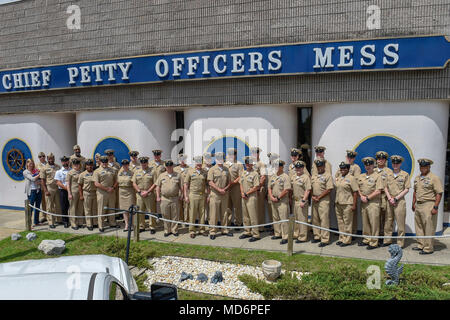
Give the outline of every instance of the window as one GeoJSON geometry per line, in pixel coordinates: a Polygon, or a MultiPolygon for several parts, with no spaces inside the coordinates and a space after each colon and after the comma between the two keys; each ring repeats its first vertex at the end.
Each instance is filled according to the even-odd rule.
{"type": "Polygon", "coordinates": [[[128,297],[125,290],[118,284],[115,282],[111,282],[109,294],[109,300],[128,300],[128,297]]]}
{"type": "MultiPolygon", "coordinates": [[[[297,147],[301,147],[304,143],[309,145],[309,150],[311,150],[311,136],[312,114],[312,107],[297,107],[297,120],[298,124],[297,131],[297,147]]],[[[311,160],[307,150],[302,148],[302,159],[306,164],[309,169],[312,161],[311,160]]]]}

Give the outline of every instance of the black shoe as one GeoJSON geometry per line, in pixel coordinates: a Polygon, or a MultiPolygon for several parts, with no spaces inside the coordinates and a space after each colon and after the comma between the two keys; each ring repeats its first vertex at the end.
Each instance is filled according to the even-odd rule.
{"type": "Polygon", "coordinates": [[[419,254],[424,255],[433,254],[433,252],[426,252],[422,250],[422,251],[419,252],[419,254]]]}
{"type": "Polygon", "coordinates": [[[274,240],[278,240],[282,238],[281,236],[272,236],[271,239],[274,240]]]}
{"type": "Polygon", "coordinates": [[[282,245],[288,243],[288,240],[286,239],[282,239],[284,240],[281,240],[280,244],[282,245]]]}
{"type": "Polygon", "coordinates": [[[250,235],[242,234],[243,235],[239,236],[239,239],[245,239],[251,237],[250,235]]]}
{"type": "Polygon", "coordinates": [[[53,229],[56,228],[56,227],[57,226],[53,225],[48,226],[53,229]]]}
{"type": "Polygon", "coordinates": [[[312,241],[311,239],[311,243],[317,243],[321,241],[317,239],[313,239],[312,241]]]}
{"type": "Polygon", "coordinates": [[[101,232],[104,232],[104,229],[103,228],[99,228],[100,233],[101,232]]]}
{"type": "Polygon", "coordinates": [[[84,228],[84,225],[80,225],[79,228],[84,228]]]}
{"type": "Polygon", "coordinates": [[[76,227],[72,227],[73,230],[78,230],[79,229],[77,225],[76,227]]]}
{"type": "Polygon", "coordinates": [[[340,247],[344,247],[352,245],[350,244],[352,243],[345,244],[347,243],[342,243],[341,242],[340,247]]]}
{"type": "Polygon", "coordinates": [[[337,240],[336,245],[341,245],[342,243],[342,241],[338,241],[337,240]]]}
{"type": "Polygon", "coordinates": [[[93,227],[88,227],[86,228],[90,231],[93,231],[93,227]]]}
{"type": "Polygon", "coordinates": [[[210,239],[213,240],[217,237],[214,235],[210,235],[210,239]]]}
{"type": "Polygon", "coordinates": [[[180,235],[177,233],[173,233],[174,236],[177,237],[180,235]]]}
{"type": "Polygon", "coordinates": [[[144,229],[139,229],[139,232],[144,232],[146,230],[144,229]]]}
{"type": "Polygon", "coordinates": [[[328,245],[328,243],[324,243],[322,242],[317,246],[320,247],[324,247],[328,245]]]}
{"type": "Polygon", "coordinates": [[[415,248],[412,248],[412,250],[417,251],[423,251],[423,249],[417,247],[413,247],[415,248]]]}
{"type": "Polygon", "coordinates": [[[64,228],[68,228],[69,226],[69,224],[68,223],[64,223],[64,228]]]}
{"type": "Polygon", "coordinates": [[[254,242],[258,240],[260,240],[260,238],[251,237],[249,240],[249,242],[254,242]]]}
{"type": "Polygon", "coordinates": [[[299,239],[295,240],[295,243],[305,243],[308,241],[304,240],[306,241],[301,240],[297,240],[299,239]]]}
{"type": "Polygon", "coordinates": [[[366,249],[368,250],[372,250],[377,248],[377,246],[372,246],[368,245],[366,249]]]}
{"type": "Polygon", "coordinates": [[[361,242],[358,243],[358,246],[368,246],[368,244],[361,241],[361,242]]]}
{"type": "Polygon", "coordinates": [[[110,228],[117,228],[117,229],[121,227],[119,225],[115,225],[110,228]]]}
{"type": "Polygon", "coordinates": [[[228,236],[229,237],[233,237],[233,233],[225,233],[224,235],[228,236]]]}
{"type": "Polygon", "coordinates": [[[380,246],[385,247],[390,246],[392,243],[384,243],[380,246]]]}
{"type": "Polygon", "coordinates": [[[152,229],[151,231],[150,229],[150,234],[155,234],[156,232],[156,231],[152,229]]]}
{"type": "Polygon", "coordinates": [[[123,232],[128,232],[130,230],[128,229],[123,229],[123,232]]]}
{"type": "Polygon", "coordinates": [[[171,233],[164,233],[164,237],[168,237],[171,233]]]}

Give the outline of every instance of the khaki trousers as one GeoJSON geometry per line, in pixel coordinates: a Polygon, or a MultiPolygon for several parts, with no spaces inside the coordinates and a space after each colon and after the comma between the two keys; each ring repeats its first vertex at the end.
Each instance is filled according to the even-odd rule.
{"type": "MultiPolygon", "coordinates": [[[[45,193],[42,197],[41,208],[42,209],[40,210],[47,211],[46,204],[46,200],[45,193]]],[[[47,215],[41,211],[39,214],[39,220],[42,221],[42,220],[47,219],[47,215]]]]}
{"type": "MultiPolygon", "coordinates": [[[[179,221],[179,209],[178,205],[179,201],[179,197],[169,197],[169,198],[162,196],[161,199],[161,208],[162,214],[165,219],[176,221],[179,221]]],[[[178,225],[177,223],[169,222],[164,221],[164,231],[167,235],[167,233],[171,233],[175,234],[178,233],[178,225]]]]}
{"type": "MultiPolygon", "coordinates": [[[[373,200],[366,203],[361,202],[361,208],[363,227],[363,235],[375,236],[379,236],[380,226],[379,227],[380,221],[380,201],[373,201],[373,200]]],[[[363,242],[372,246],[378,246],[378,239],[374,238],[363,238],[363,242]]]]}
{"type": "MultiPolygon", "coordinates": [[[[272,213],[274,222],[280,221],[281,220],[285,220],[289,218],[289,201],[283,200],[276,202],[272,202],[272,213]]],[[[287,221],[282,223],[278,223],[273,225],[274,227],[274,235],[278,237],[279,236],[281,236],[283,240],[287,240],[288,238],[289,225],[287,221]]]]}
{"type": "MultiPolygon", "coordinates": [[[[312,225],[319,226],[325,228],[329,228],[330,223],[329,220],[330,199],[328,195],[328,197],[323,198],[318,202],[313,201],[312,206],[312,225]]],[[[313,227],[314,240],[319,240],[323,243],[329,243],[330,237],[330,232],[314,228],[313,227]]]]}
{"type": "MultiPolygon", "coordinates": [[[[111,192],[113,193],[108,193],[104,191],[101,191],[97,190],[97,211],[98,215],[108,214],[113,213],[112,211],[104,209],[105,205],[107,207],[114,208],[115,204],[115,191],[111,192]]],[[[108,220],[110,228],[111,227],[116,226],[115,215],[110,215],[112,216],[105,217],[98,217],[98,225],[100,229],[104,229],[104,218],[108,220]]]]}
{"type": "Polygon", "coordinates": [[[86,223],[87,227],[93,227],[94,218],[88,218],[88,217],[97,215],[97,197],[95,192],[89,193],[84,192],[83,194],[84,198],[83,204],[84,208],[84,214],[86,217],[86,223]]]}
{"type": "MultiPolygon", "coordinates": [[[[69,200],[69,216],[78,216],[83,217],[84,215],[84,211],[83,202],[80,198],[79,192],[75,193],[72,193],[72,200],[69,200]]],[[[72,227],[80,226],[84,224],[84,218],[75,218],[71,217],[70,219],[70,223],[72,227]]]]}
{"type": "MultiPolygon", "coordinates": [[[[295,220],[302,222],[308,223],[308,203],[307,201],[302,209],[300,205],[302,204],[301,200],[294,200],[293,205],[293,209],[295,216],[295,220]]],[[[297,224],[296,222],[294,229],[294,238],[296,238],[300,241],[307,241],[308,235],[308,226],[301,224],[297,224]]]]}
{"type": "Polygon", "coordinates": [[[256,225],[258,224],[258,204],[257,195],[254,193],[250,195],[248,199],[242,199],[242,212],[243,216],[244,234],[251,236],[255,238],[260,238],[259,228],[245,228],[245,226],[256,225]]]}
{"type": "Polygon", "coordinates": [[[359,197],[357,200],[357,206],[356,210],[353,215],[352,232],[352,234],[356,234],[357,233],[358,223],[358,212],[361,212],[361,202],[359,197]]]}
{"type": "Polygon", "coordinates": [[[230,212],[233,213],[234,211],[234,223],[239,226],[243,224],[242,207],[242,199],[240,189],[240,184],[236,184],[230,189],[229,196],[228,207],[230,212]]]}
{"type": "MultiPolygon", "coordinates": [[[[60,214],[61,214],[60,200],[59,191],[57,187],[52,187],[48,185],[47,184],[47,188],[50,194],[49,196],[45,195],[47,211],[51,213],[60,214]]],[[[51,215],[50,214],[48,218],[49,221],[49,225],[53,225],[57,222],[63,221],[61,217],[55,217],[51,215]]]]}
{"type": "MultiPolygon", "coordinates": [[[[156,198],[154,193],[152,192],[145,197],[141,197],[138,193],[136,196],[137,197],[136,201],[136,204],[139,208],[139,210],[137,211],[150,212],[154,214],[156,213],[156,198]]],[[[143,214],[138,214],[139,228],[141,229],[145,229],[146,225],[145,224],[145,215],[143,214]]],[[[156,219],[152,217],[149,217],[149,224],[150,230],[155,230],[156,226],[156,219]]]]}
{"type": "Polygon", "coordinates": [[[388,209],[389,203],[386,196],[384,192],[381,194],[380,211],[380,218],[379,216],[380,222],[379,224],[380,228],[380,235],[384,235],[385,233],[384,227],[385,227],[387,211],[388,209]]]}
{"type": "MultiPolygon", "coordinates": [[[[231,221],[231,216],[230,212],[228,208],[228,194],[224,195],[217,195],[213,193],[210,198],[210,202],[209,206],[210,210],[210,216],[209,225],[217,225],[219,220],[221,222],[221,226],[229,226],[231,221]]],[[[211,227],[209,231],[209,235],[215,235],[218,231],[216,227],[211,227]]],[[[222,229],[221,234],[225,234],[229,233],[229,229],[222,229]]]]}
{"type": "MultiPolygon", "coordinates": [[[[267,188],[262,186],[261,191],[257,191],[258,212],[258,224],[264,224],[265,222],[265,201],[267,192],[267,188]]],[[[263,227],[259,227],[259,231],[262,232],[264,231],[263,227]]]]}
{"type": "MultiPolygon", "coordinates": [[[[352,210],[352,204],[346,204],[342,205],[335,203],[335,209],[338,225],[339,232],[352,233],[353,225],[353,219],[354,213],[352,210]]],[[[339,234],[339,240],[345,244],[351,244],[352,237],[350,236],[339,234]]]]}
{"type": "MultiPolygon", "coordinates": [[[[205,196],[191,193],[189,195],[189,223],[196,223],[196,219],[201,224],[205,224],[205,196]]],[[[199,232],[199,230],[202,235],[206,231],[204,226],[198,227],[190,225],[189,230],[190,234],[195,234],[199,232]]]]}
{"type": "MultiPolygon", "coordinates": [[[[406,200],[402,199],[397,202],[397,206],[393,206],[389,204],[387,210],[385,218],[384,231],[384,236],[392,236],[394,227],[394,217],[397,225],[398,236],[404,236],[405,234],[406,207],[406,200]]],[[[392,238],[384,238],[384,244],[391,244],[393,240],[392,238]]],[[[404,244],[404,239],[397,239],[397,244],[403,248],[404,244]]]]}
{"type": "MultiPolygon", "coordinates": [[[[431,214],[434,205],[434,201],[425,201],[427,202],[420,203],[416,202],[415,211],[415,230],[417,236],[431,236],[435,235],[437,224],[437,218],[438,214],[431,214]]],[[[428,239],[417,239],[418,248],[423,249],[424,252],[434,252],[434,239],[430,238],[428,239]]]]}

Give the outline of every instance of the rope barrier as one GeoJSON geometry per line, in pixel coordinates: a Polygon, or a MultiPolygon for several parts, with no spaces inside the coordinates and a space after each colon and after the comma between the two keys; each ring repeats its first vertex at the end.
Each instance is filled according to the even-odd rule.
{"type": "Polygon", "coordinates": [[[57,217],[76,218],[94,218],[111,216],[115,215],[119,215],[125,213],[129,212],[127,210],[114,213],[101,215],[93,216],[79,216],[63,215],[52,213],[45,211],[30,204],[29,205],[30,207],[46,214],[57,217]]]}

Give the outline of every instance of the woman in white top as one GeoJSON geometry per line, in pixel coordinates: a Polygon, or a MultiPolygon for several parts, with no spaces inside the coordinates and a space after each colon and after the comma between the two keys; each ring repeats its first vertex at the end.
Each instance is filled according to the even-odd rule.
{"type": "MultiPolygon", "coordinates": [[[[25,185],[25,192],[28,198],[30,204],[36,207],[36,208],[40,208],[41,201],[42,199],[42,195],[39,174],[39,170],[35,166],[35,162],[31,159],[26,160],[26,170],[24,170],[23,175],[25,179],[26,184],[25,185]]],[[[34,218],[34,227],[40,225],[39,220],[39,211],[36,209],[33,210],[35,211],[34,218]]]]}

